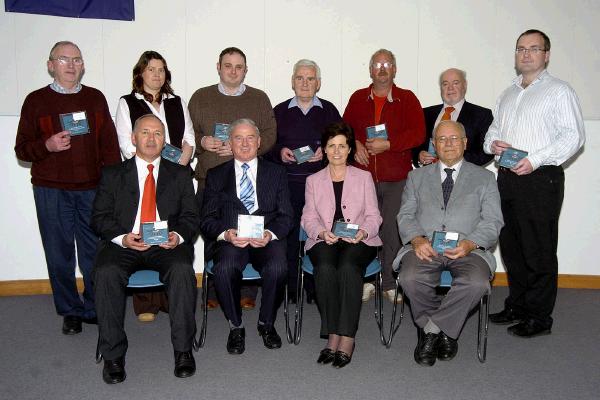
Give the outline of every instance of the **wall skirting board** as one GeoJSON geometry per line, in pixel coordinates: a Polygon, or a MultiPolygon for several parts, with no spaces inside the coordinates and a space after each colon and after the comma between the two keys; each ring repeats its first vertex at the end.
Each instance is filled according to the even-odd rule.
{"type": "MultiPolygon", "coordinates": [[[[39,279],[35,280],[24,280],[0,281],[0,296],[38,295],[39,294],[51,294],[51,289],[49,280],[45,279],[39,279]]],[[[600,289],[600,275],[583,275],[561,274],[558,279],[558,284],[559,288],[592,289],[600,289]]],[[[493,286],[507,286],[507,278],[506,273],[497,273],[493,281],[493,286]]],[[[198,286],[201,287],[202,277],[201,273],[196,274],[198,286]]],[[[81,278],[77,278],[78,288],[82,291],[83,283],[81,278]]]]}

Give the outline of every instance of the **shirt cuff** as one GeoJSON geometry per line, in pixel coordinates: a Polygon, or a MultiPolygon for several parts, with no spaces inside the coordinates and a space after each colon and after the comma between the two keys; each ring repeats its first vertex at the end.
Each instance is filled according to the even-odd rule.
{"type": "Polygon", "coordinates": [[[123,245],[123,240],[124,236],[127,236],[124,234],[122,235],[120,235],[112,239],[111,242],[123,248],[127,248],[123,245]]]}
{"type": "Polygon", "coordinates": [[[265,229],[265,231],[270,233],[272,237],[271,241],[272,240],[278,240],[278,238],[272,231],[267,229],[266,231],[265,229]]]}

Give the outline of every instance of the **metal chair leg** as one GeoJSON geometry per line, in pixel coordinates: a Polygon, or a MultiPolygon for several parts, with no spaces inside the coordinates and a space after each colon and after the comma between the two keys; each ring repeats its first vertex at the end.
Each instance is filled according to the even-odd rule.
{"type": "Polygon", "coordinates": [[[286,334],[286,338],[289,344],[292,344],[294,341],[294,336],[291,329],[290,325],[289,316],[289,291],[288,286],[286,283],[284,294],[284,298],[283,302],[284,306],[284,314],[286,334]]]}
{"type": "Polygon", "coordinates": [[[295,321],[294,334],[294,344],[297,345],[301,342],[302,325],[303,313],[304,291],[304,272],[301,267],[299,270],[299,276],[297,289],[296,296],[295,321]]]}
{"type": "Polygon", "coordinates": [[[201,306],[202,312],[202,323],[200,331],[198,338],[194,338],[193,345],[194,350],[197,351],[202,347],[203,347],[206,339],[208,308],[207,302],[208,300],[208,278],[209,272],[204,271],[203,275],[202,292],[202,302],[201,306]]]}
{"type": "Polygon", "coordinates": [[[487,345],[489,322],[489,299],[491,295],[487,294],[481,297],[480,304],[479,315],[478,330],[478,334],[477,353],[479,361],[482,363],[486,362],[487,345]]]}
{"type": "Polygon", "coordinates": [[[404,300],[401,291],[398,278],[396,278],[396,287],[389,328],[387,335],[386,336],[384,325],[383,307],[382,302],[383,297],[382,286],[382,275],[380,272],[376,278],[375,307],[376,308],[375,315],[380,333],[380,340],[382,345],[387,346],[385,347],[390,349],[393,338],[400,326],[403,318],[404,308],[404,300]],[[400,299],[400,313],[397,325],[396,323],[398,303],[399,296],[402,296],[400,299]]]}

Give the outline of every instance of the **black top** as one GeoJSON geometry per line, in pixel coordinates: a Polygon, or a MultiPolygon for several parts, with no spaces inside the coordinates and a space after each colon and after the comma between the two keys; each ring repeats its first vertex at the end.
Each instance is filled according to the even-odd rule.
{"type": "MultiPolygon", "coordinates": [[[[342,212],[341,201],[344,181],[341,181],[337,182],[332,182],[333,184],[334,193],[335,197],[335,205],[336,205],[334,217],[334,223],[335,225],[335,221],[344,221],[344,216],[342,212]]],[[[333,225],[332,227],[332,232],[333,230],[333,225]]]]}

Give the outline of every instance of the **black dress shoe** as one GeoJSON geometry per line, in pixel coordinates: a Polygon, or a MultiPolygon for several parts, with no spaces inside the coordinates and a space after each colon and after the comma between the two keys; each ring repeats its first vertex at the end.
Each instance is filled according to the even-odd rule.
{"type": "Polygon", "coordinates": [[[227,345],[227,351],[231,354],[242,354],[245,349],[245,328],[231,328],[228,338],[227,345]]]}
{"type": "Polygon", "coordinates": [[[82,332],[82,318],[75,316],[65,316],[63,320],[62,333],[66,335],[74,335],[82,332]]]}
{"type": "Polygon", "coordinates": [[[258,325],[258,334],[262,337],[265,348],[272,349],[280,348],[282,344],[281,338],[276,331],[274,327],[270,326],[270,327],[263,325],[258,325]]]}
{"type": "Polygon", "coordinates": [[[335,368],[342,368],[349,364],[351,361],[352,355],[350,355],[342,351],[336,351],[332,365],[335,368]]]}
{"type": "Polygon", "coordinates": [[[438,343],[438,347],[437,360],[448,361],[452,359],[456,356],[458,349],[458,345],[457,340],[449,337],[444,333],[440,331],[438,343]]]}
{"type": "Polygon", "coordinates": [[[332,351],[334,350],[327,348],[323,348],[325,349],[322,349],[317,360],[317,363],[322,364],[328,364],[333,362],[335,357],[335,351],[332,351]]]}
{"type": "Polygon", "coordinates": [[[86,324],[98,325],[98,322],[97,317],[92,317],[94,318],[82,318],[82,322],[86,324]]]}
{"type": "Polygon", "coordinates": [[[179,378],[185,378],[193,376],[196,370],[195,360],[191,351],[182,352],[176,351],[174,353],[175,358],[175,362],[174,375],[179,378]]]}
{"type": "Polygon", "coordinates": [[[110,384],[114,384],[122,382],[125,380],[126,376],[124,365],[125,364],[124,357],[119,358],[114,360],[105,360],[103,370],[103,379],[105,383],[110,384]]]}
{"type": "Polygon", "coordinates": [[[514,309],[508,308],[504,308],[503,310],[497,313],[490,314],[489,317],[490,322],[501,325],[509,324],[517,322],[520,322],[523,317],[520,313],[517,313],[514,309]]]}
{"type": "Polygon", "coordinates": [[[434,366],[437,356],[438,350],[439,335],[434,333],[429,333],[425,334],[423,330],[419,328],[419,337],[417,345],[414,352],[414,358],[417,363],[424,366],[434,366]]]}
{"type": "Polygon", "coordinates": [[[520,337],[529,338],[545,335],[551,334],[551,330],[550,327],[540,323],[537,321],[532,319],[528,319],[508,328],[507,330],[509,334],[520,337]]]}

